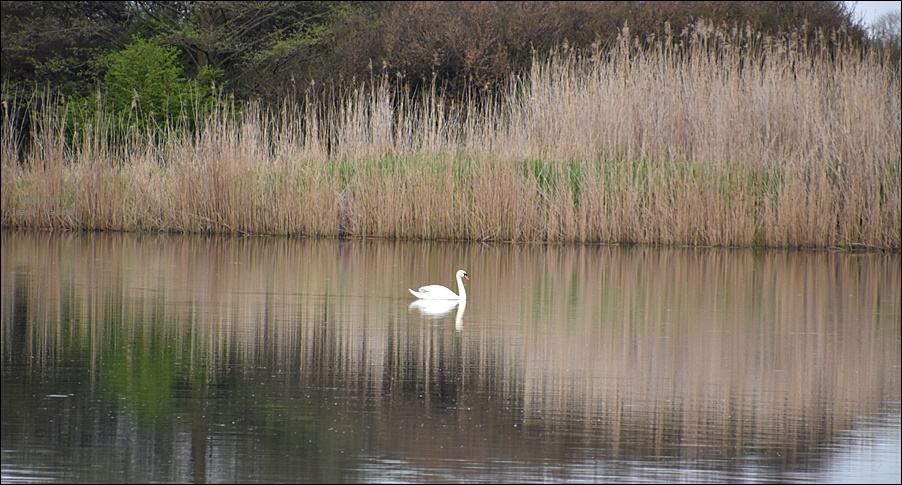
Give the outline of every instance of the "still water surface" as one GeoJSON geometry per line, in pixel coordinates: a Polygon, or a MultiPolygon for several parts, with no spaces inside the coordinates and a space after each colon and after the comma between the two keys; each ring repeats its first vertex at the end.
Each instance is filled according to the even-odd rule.
{"type": "Polygon", "coordinates": [[[2,482],[662,482],[900,482],[900,328],[902,276],[899,254],[632,248],[584,246],[504,245],[91,234],[2,233],[2,482]],[[414,305],[407,289],[437,283],[456,289],[453,273],[463,267],[470,275],[467,304],[442,308],[414,305]]]}

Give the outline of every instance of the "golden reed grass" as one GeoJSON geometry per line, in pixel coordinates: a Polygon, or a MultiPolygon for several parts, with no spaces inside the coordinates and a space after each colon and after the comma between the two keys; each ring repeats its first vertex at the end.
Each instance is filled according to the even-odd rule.
{"type": "Polygon", "coordinates": [[[411,98],[402,85],[383,78],[362,84],[333,103],[310,98],[272,111],[253,105],[240,110],[220,101],[194,132],[168,129],[155,138],[124,130],[102,115],[91,126],[70,125],[52,110],[35,112],[35,140],[23,158],[9,115],[2,128],[2,227],[472,240],[605,242],[674,245],[868,248],[900,250],[900,78],[897,64],[835,38],[804,41],[804,34],[775,39],[736,29],[727,33],[701,23],[689,31],[639,43],[624,30],[617,46],[588,55],[562,51],[536,62],[528,76],[513,78],[504,92],[452,101],[433,90],[411,98]]]}

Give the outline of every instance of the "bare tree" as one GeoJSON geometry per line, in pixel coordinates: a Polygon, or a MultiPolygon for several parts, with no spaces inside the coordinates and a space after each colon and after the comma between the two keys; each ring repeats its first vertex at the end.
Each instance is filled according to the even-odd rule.
{"type": "Polygon", "coordinates": [[[902,29],[902,13],[898,10],[885,13],[876,18],[869,28],[869,34],[871,39],[887,48],[898,50],[900,49],[900,29],[902,29]]]}

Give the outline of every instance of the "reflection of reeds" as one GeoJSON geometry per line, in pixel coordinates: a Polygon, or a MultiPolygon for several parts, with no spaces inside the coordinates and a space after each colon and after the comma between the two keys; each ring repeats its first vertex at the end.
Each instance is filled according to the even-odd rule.
{"type": "MultiPolygon", "coordinates": [[[[199,387],[215,384],[221,374],[264,368],[309,385],[324,386],[352,396],[366,395],[380,411],[380,434],[391,435],[392,408],[399,400],[434,410],[495,409],[499,418],[487,418],[484,438],[499,435],[506,419],[498,406],[515,401],[527,430],[583,422],[606,446],[664,448],[696,443],[698,453],[714,452],[713,444],[748,440],[808,446],[830,438],[858,417],[900,401],[900,268],[898,255],[637,249],[579,246],[486,246],[152,236],[3,233],[2,343],[4,362],[24,344],[36,367],[51,369],[73,352],[102,368],[105,355],[123,342],[165,341],[193,377],[199,387]],[[472,278],[465,327],[456,331],[452,318],[426,321],[408,311],[410,283],[449,274],[465,265],[472,278]]],[[[549,437],[545,446],[572,446],[549,437]]]]}
{"type": "Polygon", "coordinates": [[[271,234],[340,235],[427,239],[593,241],[707,245],[900,248],[900,84],[894,65],[839,42],[766,39],[749,32],[719,32],[701,24],[683,35],[658,41],[640,52],[625,35],[611,52],[580,57],[561,54],[536,64],[530,73],[493,98],[457,104],[428,91],[412,102],[404,89],[383,79],[361,86],[335,104],[308,99],[305,110],[287,106],[276,114],[251,105],[238,114],[223,102],[201,125],[196,137],[169,131],[154,140],[136,137],[124,145],[110,143],[113,121],[101,119],[90,127],[69,127],[50,110],[32,116],[42,122],[28,159],[19,160],[16,134],[7,117],[2,128],[2,226],[271,234]],[[62,214],[48,216],[46,199],[60,199],[62,214]]]}
{"type": "Polygon", "coordinates": [[[873,255],[859,257],[831,254],[774,254],[770,255],[647,251],[606,251],[593,261],[597,268],[587,269],[578,251],[562,251],[563,261],[541,261],[534,268],[546,277],[534,278],[549,287],[546,308],[557,320],[574,324],[554,326],[556,338],[548,338],[546,328],[531,330],[538,337],[526,339],[526,404],[544,424],[543,413],[581,403],[585,414],[605,416],[608,425],[633,433],[652,411],[663,421],[658,426],[676,434],[684,445],[695,439],[710,443],[712,427],[732,436],[767,437],[774,443],[795,442],[807,433],[832,433],[833,428],[846,428],[868,401],[872,411],[899,395],[899,368],[899,298],[893,295],[900,279],[898,258],[873,255]],[[808,428],[814,423],[827,428],[808,428]],[[827,402],[832,412],[823,412],[827,402]]]}

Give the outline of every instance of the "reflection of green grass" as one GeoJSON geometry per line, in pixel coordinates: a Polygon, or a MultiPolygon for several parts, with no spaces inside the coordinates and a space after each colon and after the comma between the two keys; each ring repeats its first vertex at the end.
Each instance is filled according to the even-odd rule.
{"type": "Polygon", "coordinates": [[[174,346],[166,342],[159,336],[152,336],[147,340],[138,336],[127,339],[108,339],[99,373],[103,388],[115,396],[121,404],[139,416],[152,420],[164,416],[170,411],[172,403],[172,392],[176,383],[189,381],[177,365],[179,358],[174,346]]]}
{"type": "MultiPolygon", "coordinates": [[[[118,329],[105,341],[99,368],[100,387],[107,396],[141,421],[148,423],[173,420],[175,414],[190,413],[190,422],[200,423],[205,431],[213,423],[237,427],[244,433],[259,434],[261,446],[273,448],[261,460],[282,460],[289,451],[300,460],[318,462],[317,470],[343,470],[354,455],[345,452],[355,449],[361,435],[348,424],[342,413],[348,413],[346,408],[323,407],[318,403],[342,400],[340,396],[321,395],[308,389],[302,398],[275,381],[269,371],[241,373],[243,377],[229,377],[219,382],[211,381],[201,350],[175,344],[171,339],[180,337],[168,336],[152,331],[126,336],[118,329]],[[336,462],[334,467],[321,466],[330,461],[336,462]]],[[[221,367],[214,371],[214,375],[227,376],[230,370],[221,367]]],[[[284,464],[273,461],[267,469],[285,468],[284,464]]],[[[338,477],[323,477],[325,482],[336,482],[338,477]]]]}

